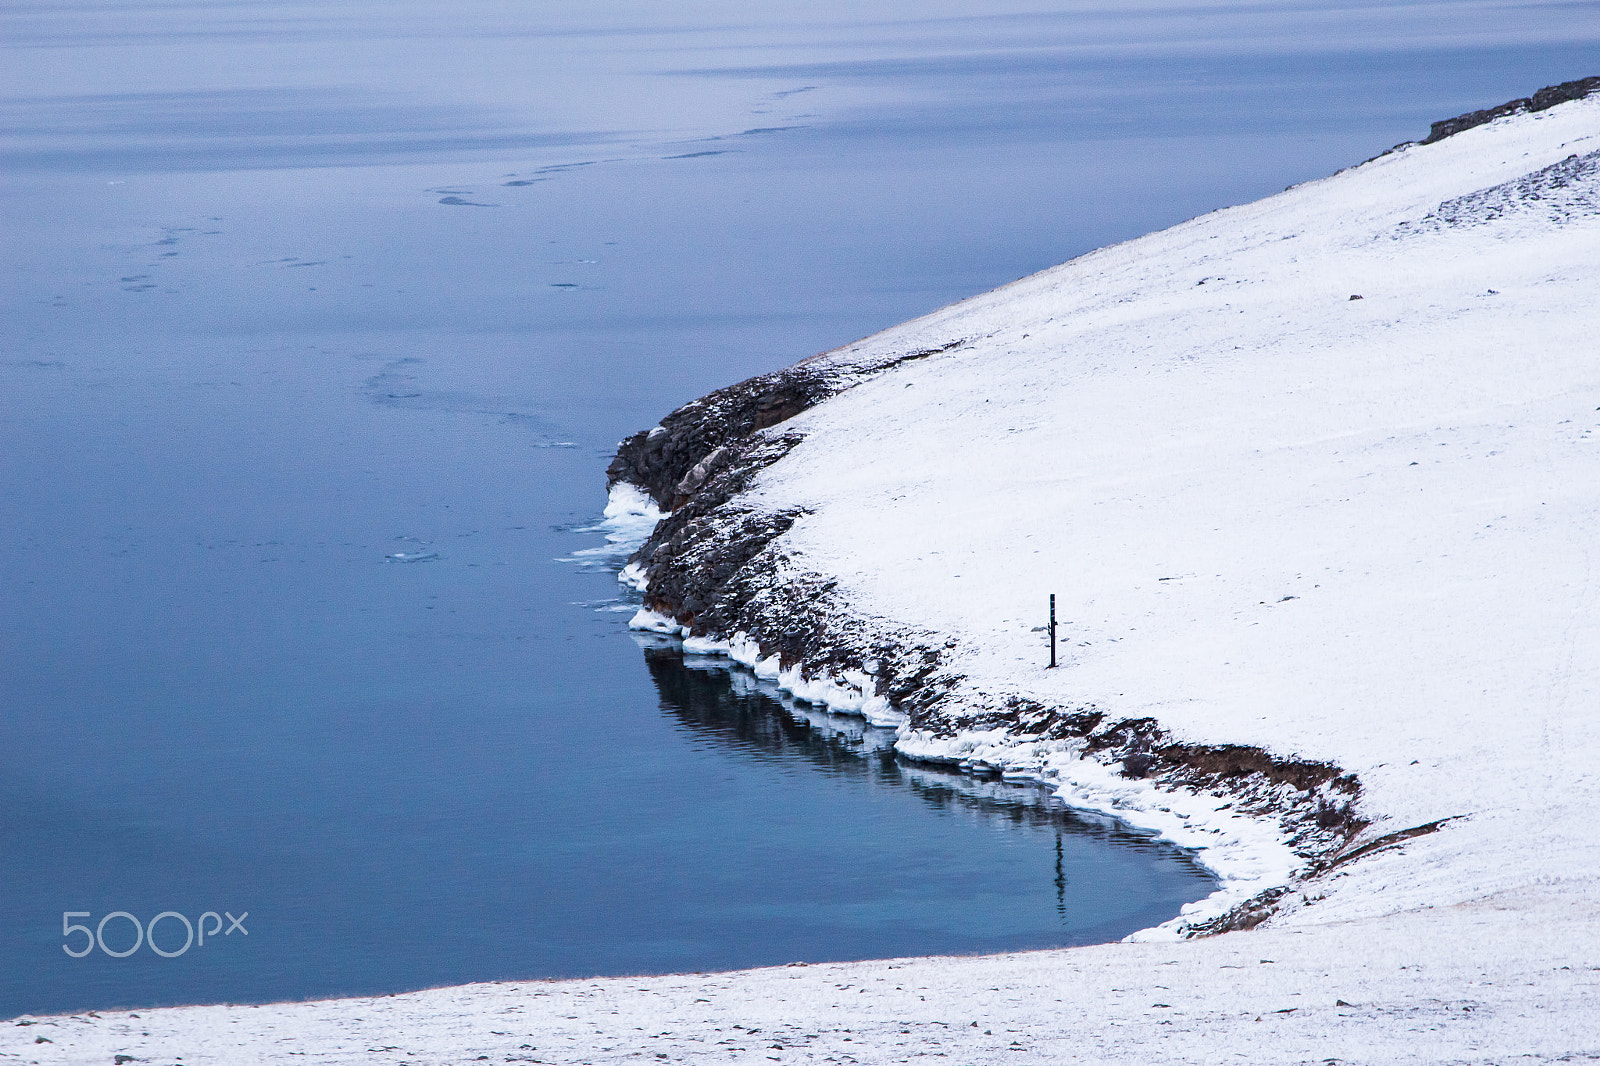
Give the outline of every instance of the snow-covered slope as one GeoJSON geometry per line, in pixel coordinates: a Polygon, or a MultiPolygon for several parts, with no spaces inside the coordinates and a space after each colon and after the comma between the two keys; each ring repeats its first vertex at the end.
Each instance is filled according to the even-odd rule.
{"type": "Polygon", "coordinates": [[[1314,920],[1452,903],[1600,869],[1600,836],[1589,829],[1600,743],[1600,612],[1590,546],[1600,526],[1600,96],[1473,127],[1432,144],[1405,146],[1357,168],[1085,257],[898,327],[796,369],[847,376],[851,386],[753,439],[768,451],[757,473],[705,459],[674,534],[639,557],[654,602],[637,624],[675,628],[659,611],[688,615],[701,649],[717,645],[811,697],[878,714],[904,668],[859,651],[914,639],[935,647],[942,714],[912,714],[899,748],[914,757],[972,761],[1053,782],[1073,804],[1112,810],[1203,851],[1224,888],[1171,926],[1176,932],[1311,874],[1278,910],[1316,903],[1314,920]],[[1309,784],[1194,775],[1179,757],[1230,744],[1325,774],[1309,784]],[[852,625],[790,639],[788,617],[821,596],[852,625]],[[1088,739],[1060,727],[1064,708],[1138,729],[1088,739]],[[1054,592],[1064,639],[1060,669],[1049,670],[1039,626],[1054,592]],[[1141,731],[1159,736],[1151,782],[1121,773],[1141,731]],[[682,591],[684,575],[725,567],[748,558],[720,588],[682,591]],[[861,666],[828,671],[815,644],[853,643],[861,666]],[[1044,710],[990,719],[964,731],[954,706],[1044,710]],[[1343,861],[1396,835],[1406,833],[1405,856],[1343,861]]]}
{"type": "Polygon", "coordinates": [[[1336,763],[1359,777],[1372,834],[1465,815],[1367,876],[1361,890],[1330,892],[1321,913],[1348,917],[1444,903],[1600,871],[1593,813],[1600,791],[1600,329],[1600,97],[1513,117],[1083,258],[862,342],[848,356],[971,338],[967,345],[870,380],[796,419],[806,438],[759,483],[765,506],[809,511],[788,533],[786,549],[806,567],[840,577],[842,595],[865,613],[916,622],[960,641],[954,660],[972,688],[1155,718],[1182,739],[1252,745],[1336,763]],[[1056,592],[1068,646],[1062,669],[1044,671],[1038,625],[1048,592],[1056,592]]]}
{"type": "MultiPolygon", "coordinates": [[[[1365,827],[1346,849],[1448,818],[1438,831],[1395,842],[1298,881],[1262,929],[1210,939],[978,959],[911,960],[718,976],[489,986],[349,1003],[177,1010],[13,1028],[0,1037],[0,1061],[106,1061],[112,1051],[204,1061],[624,1061],[891,1061],[936,1052],[974,1061],[1494,1061],[1600,1056],[1600,1039],[1585,1023],[1600,969],[1594,923],[1600,889],[1600,321],[1600,96],[1509,117],[1083,258],[865,340],[820,362],[887,368],[782,423],[792,446],[741,485],[741,514],[788,516],[764,546],[778,572],[826,576],[828,597],[883,631],[938,634],[956,698],[1096,709],[1116,719],[1152,719],[1178,742],[1247,745],[1354,773],[1365,827]],[[1046,671],[1040,626],[1050,592],[1063,624],[1063,665],[1046,671]]],[[[1215,863],[1253,890],[1296,873],[1275,829],[1230,829],[1224,797],[1167,793],[1075,756],[1081,745],[907,729],[901,745],[916,754],[1021,759],[1078,798],[1217,843],[1215,863]]],[[[770,648],[718,633],[766,671],[770,648]]]]}
{"type": "Polygon", "coordinates": [[[0,1061],[110,1065],[118,1055],[139,1063],[227,1066],[264,1063],[460,1066],[475,1062],[601,1064],[935,1063],[972,1064],[1222,1063],[1495,1064],[1594,1060],[1600,1052],[1592,1016],[1600,985],[1593,948],[1600,933],[1594,901],[1544,891],[1437,911],[1416,911],[1311,930],[1266,929],[1195,941],[1116,945],[987,957],[918,959],[775,968],[726,974],[472,985],[383,998],[245,1007],[208,1006],[55,1018],[0,1029],[0,1061]]]}
{"type": "Polygon", "coordinates": [[[1457,901],[1519,885],[1596,872],[1600,835],[1592,828],[1600,750],[1600,613],[1594,564],[1600,516],[1600,98],[1490,124],[1074,261],[872,338],[840,354],[852,359],[968,338],[968,344],[866,381],[793,421],[806,438],[758,482],[763,507],[809,512],[788,531],[784,548],[801,567],[839,577],[841,595],[865,614],[922,625],[958,641],[952,661],[973,689],[1154,718],[1182,739],[1247,744],[1333,762],[1359,776],[1373,834],[1463,815],[1440,834],[1414,842],[1381,887],[1329,894],[1321,911],[1344,916],[1457,901]],[[1057,593],[1067,646],[1062,669],[1045,671],[1038,625],[1048,592],[1057,593]]]}

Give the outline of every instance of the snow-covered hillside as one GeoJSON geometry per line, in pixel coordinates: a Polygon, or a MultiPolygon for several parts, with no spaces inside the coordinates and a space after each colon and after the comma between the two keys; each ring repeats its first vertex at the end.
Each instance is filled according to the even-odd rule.
{"type": "MultiPolygon", "coordinates": [[[[761,579],[724,582],[749,632],[700,633],[719,606],[685,612],[669,594],[655,609],[689,615],[697,633],[797,688],[854,710],[885,685],[882,662],[817,678],[817,660],[784,647],[782,625],[744,606],[770,594],[786,611],[785,587],[821,588],[857,622],[845,638],[861,646],[910,634],[935,644],[944,706],[1064,708],[1158,732],[1157,753],[1234,745],[1354,775],[1361,792],[1339,832],[1295,841],[1293,824],[1249,826],[1226,779],[1187,789],[1177,762],[1137,782],[1124,773],[1132,732],[1090,761],[1096,743],[1016,719],[961,731],[945,716],[913,717],[899,746],[914,757],[970,760],[1054,783],[1074,804],[1112,809],[1205,851],[1225,889],[1185,918],[1196,923],[1292,878],[1337,865],[1278,906],[1317,921],[1455,902],[1595,870],[1600,838],[1588,830],[1599,744],[1600,619],[1590,547],[1600,527],[1600,332],[1600,98],[1482,124],[1434,144],[1406,146],[1355,169],[1085,257],[886,332],[816,361],[865,378],[770,431],[794,443],[717,512],[640,560],[652,593],[671,568],[708,569],[697,548],[750,525],[749,514],[784,516],[783,530],[743,567],[761,579]],[[1065,638],[1060,669],[1049,670],[1039,626],[1054,592],[1065,638]],[[1402,855],[1341,861],[1389,837],[1440,828],[1408,839],[1402,855]]],[[[1331,811],[1351,798],[1321,781],[1316,789],[1257,789],[1245,807],[1331,811]]]]}
{"type": "MultiPolygon", "coordinates": [[[[1360,787],[1345,836],[1313,872],[1275,821],[1239,817],[1229,798],[1122,775],[1124,763],[1079,759],[1084,741],[906,727],[903,750],[1023,768],[1085,804],[1114,808],[1200,847],[1231,883],[1200,917],[1271,886],[1289,887],[1262,928],[1218,937],[981,959],[909,960],[696,977],[485,986],[376,1000],[249,1009],[193,1008],[10,1029],[0,1041],[0,1061],[107,1062],[112,1052],[204,1062],[649,1061],[899,1061],[937,1053],[971,1061],[1510,1061],[1600,1057],[1600,1034],[1585,1024],[1600,974],[1600,572],[1600,95],[1502,119],[1074,261],[831,353],[806,373],[874,367],[873,374],[760,434],[786,437],[722,504],[763,535],[765,574],[824,580],[816,595],[848,611],[863,648],[901,633],[938,640],[953,702],[1094,710],[1108,721],[1149,719],[1174,744],[1244,746],[1353,774],[1360,787]],[[1062,666],[1047,671],[1041,624],[1052,592],[1062,624],[1062,666]]],[[[875,659],[836,676],[788,679],[858,708],[873,698],[875,659]]],[[[711,633],[765,672],[798,662],[750,635],[711,633]]],[[[712,462],[683,491],[715,481],[712,462]]]]}
{"type": "Polygon", "coordinates": [[[1600,835],[1593,828],[1600,735],[1600,302],[1600,99],[1507,119],[1084,258],[868,340],[846,354],[966,344],[879,376],[796,418],[806,439],[760,479],[763,506],[807,511],[784,538],[795,564],[839,578],[839,593],[866,615],[915,623],[959,641],[951,660],[972,689],[1155,719],[1182,740],[1247,744],[1334,763],[1359,777],[1369,835],[1465,816],[1358,875],[1361,890],[1331,892],[1307,921],[1442,904],[1600,870],[1600,835]],[[1046,672],[1038,624],[1054,591],[1068,644],[1061,669],[1046,672]]]}

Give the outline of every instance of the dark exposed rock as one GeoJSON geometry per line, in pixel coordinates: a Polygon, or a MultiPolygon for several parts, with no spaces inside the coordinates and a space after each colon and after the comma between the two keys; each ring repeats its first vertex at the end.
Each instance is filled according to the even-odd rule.
{"type": "Polygon", "coordinates": [[[1403,142],[1366,161],[1370,162],[1414,145],[1429,145],[1470,129],[1513,114],[1543,111],[1562,103],[1584,98],[1600,89],[1600,75],[1545,87],[1529,97],[1510,101],[1497,107],[1475,111],[1432,123],[1429,135],[1421,141],[1403,142]]]}
{"type": "Polygon", "coordinates": [[[676,510],[685,504],[716,466],[737,458],[720,452],[788,420],[825,399],[893,367],[960,347],[965,342],[960,338],[941,347],[888,356],[865,362],[813,359],[731,385],[682,406],[664,418],[659,426],[638,433],[621,442],[607,472],[609,485],[623,480],[648,492],[663,509],[676,510]]]}
{"type": "Polygon", "coordinates": [[[1454,816],[1436,820],[1417,826],[1384,834],[1360,844],[1342,849],[1314,864],[1312,872],[1313,876],[1321,876],[1336,868],[1376,851],[1391,849],[1409,840],[1436,832],[1447,824],[1462,816],[1454,816]]]}
{"type": "Polygon", "coordinates": [[[727,387],[669,413],[659,426],[624,440],[608,470],[609,483],[624,481],[643,489],[670,512],[631,559],[647,576],[646,606],[690,626],[694,635],[748,633],[757,637],[766,655],[778,655],[786,667],[802,664],[817,671],[861,670],[878,676],[878,694],[913,707],[940,658],[929,642],[897,628],[888,634],[847,620],[850,613],[833,598],[833,581],[795,569],[776,543],[804,512],[771,512],[752,507],[738,499],[761,471],[788,453],[804,436],[782,425],[814,404],[903,364],[959,348],[965,341],[958,339],[941,346],[862,361],[810,360],[727,387]]]}
{"type": "Polygon", "coordinates": [[[1280,886],[1262,892],[1227,912],[1207,921],[1195,924],[1189,932],[1194,936],[1208,936],[1228,932],[1248,930],[1255,928],[1274,913],[1279,902],[1289,891],[1288,886],[1280,886]]]}
{"type": "Polygon", "coordinates": [[[681,508],[711,473],[711,468],[729,458],[728,446],[749,439],[751,435],[792,417],[835,392],[824,375],[802,363],[795,367],[741,382],[686,405],[664,418],[661,425],[623,440],[607,472],[609,482],[626,481],[646,490],[664,510],[681,508]]]}
{"type": "Polygon", "coordinates": [[[1461,132],[1513,114],[1543,111],[1562,103],[1583,98],[1600,89],[1600,75],[1542,88],[1530,97],[1517,99],[1492,108],[1475,111],[1432,123],[1430,133],[1420,144],[1432,144],[1461,132]]]}
{"type": "Polygon", "coordinates": [[[1145,777],[1155,765],[1155,758],[1151,753],[1143,751],[1133,751],[1123,756],[1122,761],[1124,776],[1137,779],[1145,777]]]}

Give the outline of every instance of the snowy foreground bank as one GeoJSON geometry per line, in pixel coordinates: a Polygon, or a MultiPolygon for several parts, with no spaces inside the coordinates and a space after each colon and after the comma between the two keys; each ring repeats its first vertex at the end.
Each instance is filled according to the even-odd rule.
{"type": "Polygon", "coordinates": [[[339,1063],[396,1064],[537,1063],[1071,1063],[1495,1063],[1588,1060],[1600,1055],[1593,1019],[1600,989],[1594,946],[1600,939],[1595,896],[1562,888],[1530,890],[1450,908],[1412,910],[1356,922],[1274,928],[1191,941],[1127,944],[976,958],[937,958],[789,967],[728,974],[465,986],[383,998],[254,1007],[197,1007],[48,1019],[6,1030],[0,1061],[111,1064],[115,1055],[162,1064],[339,1063]]]}
{"type": "MultiPolygon", "coordinates": [[[[908,714],[899,745],[911,756],[982,763],[1058,785],[1075,803],[1112,810],[1197,848],[1224,880],[1222,893],[1185,917],[1192,922],[1277,888],[1268,919],[1252,931],[1181,940],[1182,922],[1143,942],[1005,956],[803,966],[730,974],[471,986],[376,999],[252,1007],[201,1007],[23,1021],[0,1032],[0,1062],[157,1062],[897,1062],[1511,1062],[1600,1057],[1600,573],[1600,96],[1502,119],[1074,261],[815,360],[814,374],[871,369],[821,402],[797,401],[754,428],[762,463],[728,495],[740,528],[763,537],[745,563],[849,609],[848,631],[865,649],[932,640],[948,705],[1073,709],[1086,722],[1146,722],[1174,752],[1237,744],[1312,776],[1260,785],[1252,798],[1126,774],[1132,755],[1094,758],[1094,733],[936,728],[932,709],[901,706],[884,678],[904,665],[858,657],[827,673],[752,632],[699,632],[718,604],[639,624],[691,627],[696,649],[722,648],[806,696],[887,721],[908,714]],[[1277,802],[1331,812],[1325,836],[1259,814],[1277,802]],[[1062,666],[1046,671],[1040,626],[1052,591],[1062,623],[1062,666]]],[[[700,456],[676,484],[680,505],[719,478],[727,449],[700,456]]],[[[688,558],[718,532],[710,520],[651,550],[688,558]]],[[[629,572],[655,596],[672,574],[644,559],[629,572]]]]}

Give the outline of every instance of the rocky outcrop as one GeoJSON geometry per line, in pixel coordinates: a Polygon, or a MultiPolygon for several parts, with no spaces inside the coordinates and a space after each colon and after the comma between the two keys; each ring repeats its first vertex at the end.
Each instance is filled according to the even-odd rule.
{"type": "Polygon", "coordinates": [[[1431,123],[1429,135],[1420,141],[1402,142],[1365,161],[1368,163],[1396,152],[1419,145],[1429,145],[1470,129],[1510,115],[1542,111],[1568,101],[1584,98],[1600,89],[1600,75],[1545,87],[1529,97],[1516,99],[1495,107],[1471,112],[1431,123]]]}
{"type": "Polygon", "coordinates": [[[1544,87],[1530,97],[1513,100],[1493,108],[1479,110],[1432,123],[1429,135],[1419,143],[1426,145],[1434,143],[1461,132],[1506,116],[1528,112],[1539,112],[1569,101],[1583,98],[1600,89],[1600,75],[1544,87]]]}
{"type": "MultiPolygon", "coordinates": [[[[889,642],[846,637],[845,610],[832,602],[833,582],[819,575],[800,573],[782,551],[779,539],[804,512],[768,512],[739,499],[760,472],[804,439],[788,422],[801,412],[868,379],[907,363],[959,348],[965,342],[959,338],[941,346],[865,361],[816,358],[721,389],[675,410],[657,426],[624,439],[607,471],[610,484],[625,481],[647,492],[667,514],[631,560],[646,576],[645,605],[690,627],[695,634],[757,633],[767,653],[780,655],[787,666],[804,662],[819,668],[860,669],[864,663],[891,661],[889,642]]],[[[926,657],[917,652],[914,676],[925,677],[926,657]]],[[[909,699],[910,690],[891,683],[889,691],[909,699]]]]}
{"type": "Polygon", "coordinates": [[[751,634],[767,655],[777,655],[785,668],[801,666],[810,676],[858,671],[878,678],[878,693],[914,717],[955,682],[934,683],[944,650],[934,635],[859,617],[837,597],[832,579],[800,568],[783,550],[782,535],[805,516],[803,511],[769,512],[740,499],[761,471],[787,454],[804,436],[788,424],[797,414],[866,380],[908,363],[962,347],[963,338],[939,346],[867,361],[816,358],[721,389],[672,412],[659,425],[623,440],[608,470],[609,483],[626,482],[646,491],[668,513],[630,561],[645,575],[644,605],[689,627],[695,635],[751,634]]]}
{"type": "Polygon", "coordinates": [[[959,338],[943,346],[869,361],[828,360],[828,352],[781,370],[751,378],[716,391],[675,410],[656,427],[637,433],[621,442],[607,472],[609,485],[623,480],[647,491],[663,509],[675,512],[691,500],[714,474],[741,465],[746,446],[755,443],[762,431],[781,424],[822,401],[869,378],[903,364],[960,347],[965,342],[959,338]]]}

